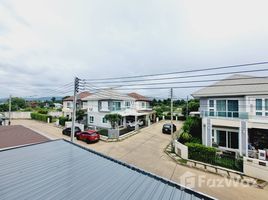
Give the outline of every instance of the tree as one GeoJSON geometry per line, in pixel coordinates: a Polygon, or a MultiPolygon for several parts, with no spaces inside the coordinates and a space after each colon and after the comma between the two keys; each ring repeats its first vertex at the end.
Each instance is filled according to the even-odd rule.
{"type": "Polygon", "coordinates": [[[76,120],[80,121],[84,119],[85,114],[86,115],[84,111],[80,109],[81,110],[77,110],[76,113],[76,120]]]}
{"type": "Polygon", "coordinates": [[[8,111],[9,107],[8,104],[0,104],[0,112],[4,112],[8,111]]]}
{"type": "Polygon", "coordinates": [[[55,97],[52,97],[51,100],[53,103],[57,100],[56,99],[55,97]]]}
{"type": "Polygon", "coordinates": [[[11,98],[11,105],[13,112],[14,110],[25,109],[27,106],[25,99],[16,97],[12,97],[14,98],[11,98]]]}
{"type": "MultiPolygon", "coordinates": [[[[194,111],[198,111],[199,109],[199,107],[200,105],[198,100],[190,100],[188,103],[188,116],[190,112],[194,111]]],[[[184,105],[182,108],[182,114],[185,115],[186,115],[187,111],[187,105],[184,105]]]]}
{"type": "Polygon", "coordinates": [[[122,119],[122,116],[119,114],[106,114],[104,118],[111,123],[112,128],[115,129],[116,125],[117,125],[118,121],[122,119]]]}

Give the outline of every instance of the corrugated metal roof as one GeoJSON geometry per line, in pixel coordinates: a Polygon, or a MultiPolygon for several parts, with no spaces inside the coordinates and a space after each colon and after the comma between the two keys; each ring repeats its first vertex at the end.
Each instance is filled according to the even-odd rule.
{"type": "Polygon", "coordinates": [[[92,199],[97,200],[110,199],[135,199],[139,200],[146,199],[187,199],[213,199],[204,195],[182,187],[172,182],[141,170],[103,155],[63,140],[58,140],[35,145],[31,145],[10,150],[0,151],[0,199],[10,200],[25,199],[92,199]]]}

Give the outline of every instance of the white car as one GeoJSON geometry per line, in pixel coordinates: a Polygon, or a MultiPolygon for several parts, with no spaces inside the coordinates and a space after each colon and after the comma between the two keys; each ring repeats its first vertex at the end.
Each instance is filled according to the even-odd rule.
{"type": "Polygon", "coordinates": [[[129,121],[127,123],[127,127],[130,128],[135,128],[136,125],[141,126],[145,125],[143,124],[145,123],[141,120],[138,120],[136,124],[134,120],[133,122],[129,121]]]}

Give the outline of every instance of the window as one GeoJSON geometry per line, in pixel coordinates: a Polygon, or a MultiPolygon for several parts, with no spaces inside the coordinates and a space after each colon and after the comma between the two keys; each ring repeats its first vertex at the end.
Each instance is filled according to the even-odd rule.
{"type": "Polygon", "coordinates": [[[72,107],[72,103],[71,102],[67,102],[67,108],[71,108],[72,107]]]}
{"type": "Polygon", "coordinates": [[[257,117],[258,116],[262,116],[262,112],[256,112],[257,117]]]}
{"type": "Polygon", "coordinates": [[[224,147],[226,147],[226,131],[217,130],[217,137],[218,145],[224,147]]]}
{"type": "Polygon", "coordinates": [[[256,99],[256,110],[261,111],[262,109],[262,99],[256,99]]]}
{"type": "Polygon", "coordinates": [[[121,102],[113,102],[113,111],[117,111],[121,110],[121,102]]]}
{"type": "Polygon", "coordinates": [[[145,108],[146,105],[145,102],[142,102],[142,108],[145,108]]]}
{"type": "Polygon", "coordinates": [[[125,103],[125,107],[128,108],[130,108],[130,101],[126,101],[125,103]]]}
{"type": "Polygon", "coordinates": [[[209,116],[214,116],[214,109],[209,109],[209,116]]]}
{"type": "Polygon", "coordinates": [[[228,132],[228,148],[238,149],[238,139],[239,141],[238,137],[238,133],[236,132],[228,132]]]}
{"type": "Polygon", "coordinates": [[[210,108],[214,108],[214,100],[209,100],[209,106],[210,108]]]}
{"type": "Polygon", "coordinates": [[[102,122],[105,123],[107,123],[107,120],[104,116],[102,122]]]}
{"type": "Polygon", "coordinates": [[[216,103],[216,107],[218,115],[219,116],[226,117],[226,100],[217,100],[216,103]]]}
{"type": "Polygon", "coordinates": [[[216,130],[212,129],[212,143],[216,143],[215,136],[215,131],[216,130]]]}
{"type": "Polygon", "coordinates": [[[213,130],[215,131],[212,131],[212,142],[214,142],[214,141],[221,147],[229,148],[234,149],[239,149],[239,133],[234,131],[217,130],[213,130]],[[215,134],[216,132],[216,137],[215,137],[214,133],[215,134]]]}
{"type": "Polygon", "coordinates": [[[265,99],[265,110],[268,111],[268,99],[265,99]]]}
{"type": "Polygon", "coordinates": [[[89,119],[89,123],[94,123],[94,116],[90,116],[89,119]]]}
{"type": "Polygon", "coordinates": [[[239,116],[238,109],[238,100],[228,100],[228,117],[235,117],[235,118],[239,117],[238,114],[239,116]]]}

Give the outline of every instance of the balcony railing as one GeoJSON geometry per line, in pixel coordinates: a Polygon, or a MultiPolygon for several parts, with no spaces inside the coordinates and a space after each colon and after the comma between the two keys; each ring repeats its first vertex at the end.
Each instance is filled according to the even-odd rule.
{"type": "Polygon", "coordinates": [[[204,117],[209,117],[226,118],[233,118],[244,119],[248,119],[248,113],[246,112],[229,111],[228,111],[201,111],[201,116],[204,117]]]}

